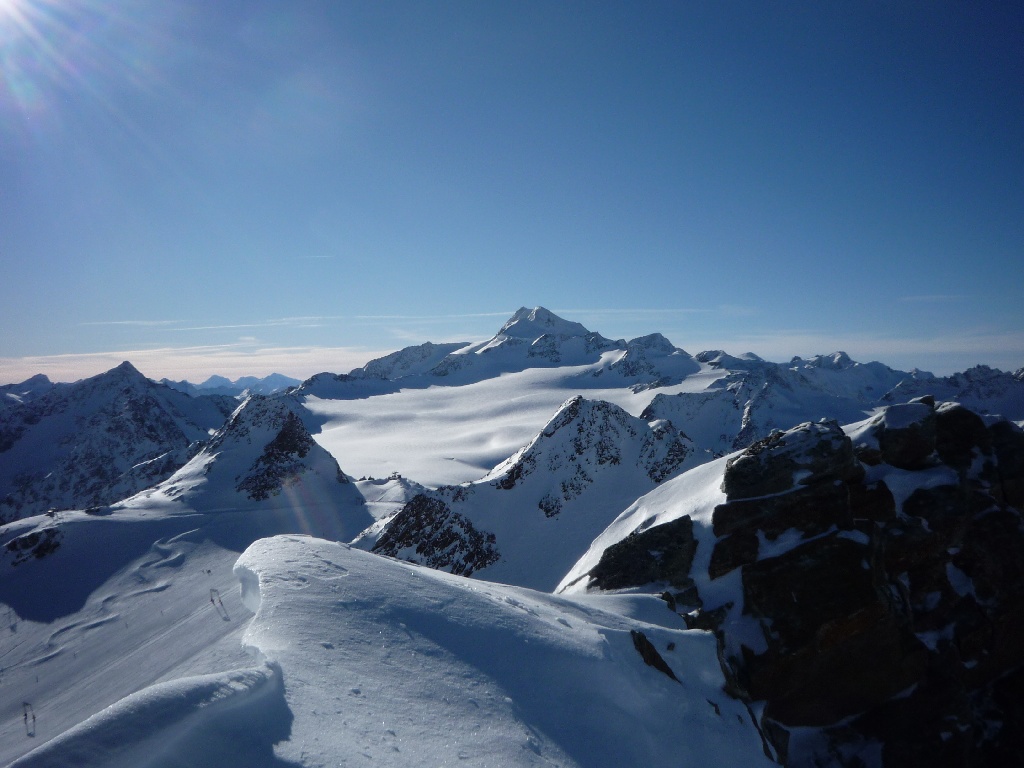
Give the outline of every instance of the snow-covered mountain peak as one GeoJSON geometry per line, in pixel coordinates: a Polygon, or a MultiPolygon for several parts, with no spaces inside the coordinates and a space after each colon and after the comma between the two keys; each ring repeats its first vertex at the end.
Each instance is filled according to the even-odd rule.
{"type": "Polygon", "coordinates": [[[688,440],[665,419],[650,425],[610,402],[587,399],[578,395],[567,400],[536,438],[520,452],[498,466],[484,478],[507,490],[513,487],[541,464],[554,473],[563,468],[572,469],[571,476],[560,480],[561,493],[548,499],[548,504],[540,506],[550,516],[557,513],[563,502],[574,498],[593,482],[590,475],[604,465],[620,465],[629,454],[655,484],[675,473],[692,449],[688,440]]]}
{"type": "Polygon", "coordinates": [[[543,307],[536,307],[532,309],[522,307],[509,319],[499,331],[497,335],[502,336],[534,340],[546,334],[550,334],[569,337],[586,336],[591,332],[581,324],[563,319],[543,307]]]}
{"type": "Polygon", "coordinates": [[[682,351],[673,345],[671,341],[661,333],[654,333],[635,338],[628,342],[627,348],[634,348],[657,352],[664,354],[671,354],[682,351]]]}
{"type": "Polygon", "coordinates": [[[823,368],[835,370],[843,370],[860,364],[853,360],[846,352],[841,351],[837,351],[828,355],[817,355],[811,358],[805,359],[798,357],[794,357],[791,361],[791,366],[796,367],[802,367],[823,368]]]}
{"type": "Polygon", "coordinates": [[[341,470],[335,458],[316,443],[287,400],[253,394],[237,408],[226,424],[193,459],[163,483],[124,502],[124,507],[141,508],[174,500],[184,512],[228,512],[242,510],[282,511],[294,518],[292,526],[306,526],[320,536],[349,540],[373,522],[358,491],[341,470]]]}
{"type": "Polygon", "coordinates": [[[419,345],[409,346],[380,358],[372,360],[362,367],[351,371],[349,377],[392,380],[400,377],[414,375],[428,372],[449,354],[468,346],[468,342],[459,342],[434,344],[429,341],[419,345]]]}
{"type": "Polygon", "coordinates": [[[59,384],[28,400],[13,403],[0,412],[0,452],[5,456],[0,466],[0,519],[15,519],[54,509],[82,508],[113,503],[166,478],[185,463],[195,444],[208,438],[211,431],[222,424],[228,409],[223,401],[215,398],[194,398],[147,379],[127,361],[109,371],[71,384],[59,384]]]}
{"type": "Polygon", "coordinates": [[[37,374],[22,382],[4,385],[0,385],[0,409],[13,405],[23,403],[40,396],[53,389],[54,385],[45,374],[37,374]]]}
{"type": "Polygon", "coordinates": [[[134,381],[146,378],[132,363],[126,360],[117,366],[95,377],[97,381],[110,380],[117,380],[134,381]]]}

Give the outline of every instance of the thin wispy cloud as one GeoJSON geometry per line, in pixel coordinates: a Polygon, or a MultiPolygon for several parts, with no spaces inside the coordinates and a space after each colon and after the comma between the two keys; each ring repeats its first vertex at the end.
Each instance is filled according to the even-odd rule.
{"type": "Polygon", "coordinates": [[[187,379],[194,382],[203,381],[214,373],[234,378],[249,375],[262,376],[279,373],[303,379],[320,372],[345,373],[393,350],[354,347],[278,346],[261,346],[252,339],[245,339],[233,344],[129,349],[55,355],[0,358],[0,383],[19,382],[41,372],[54,381],[74,381],[104,372],[127,360],[150,378],[187,379]]]}
{"type": "Polygon", "coordinates": [[[78,326],[133,326],[150,327],[176,325],[184,321],[179,320],[149,320],[133,319],[131,320],[119,320],[97,321],[80,322],[78,326]]]}
{"type": "Polygon", "coordinates": [[[900,301],[910,303],[952,303],[965,301],[971,298],[969,295],[959,294],[932,294],[928,295],[912,295],[900,297],[900,301]]]}

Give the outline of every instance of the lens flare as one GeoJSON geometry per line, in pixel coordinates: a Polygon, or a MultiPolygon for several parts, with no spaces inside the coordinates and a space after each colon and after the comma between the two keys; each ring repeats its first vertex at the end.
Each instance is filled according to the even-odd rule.
{"type": "Polygon", "coordinates": [[[155,88],[160,81],[155,75],[155,63],[165,56],[175,38],[173,4],[156,4],[127,0],[112,3],[105,0],[0,0],[0,125],[10,125],[16,117],[35,132],[84,104],[98,107],[123,126],[127,121],[115,95],[127,88],[134,90],[155,88]]]}

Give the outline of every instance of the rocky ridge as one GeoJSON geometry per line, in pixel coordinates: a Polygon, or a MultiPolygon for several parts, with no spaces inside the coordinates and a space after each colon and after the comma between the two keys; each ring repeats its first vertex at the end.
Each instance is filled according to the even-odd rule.
{"type": "Polygon", "coordinates": [[[723,665],[734,696],[764,704],[761,727],[775,754],[786,764],[859,766],[879,758],[882,765],[1009,765],[1019,753],[1024,718],[1016,700],[1024,673],[1024,432],[1007,420],[982,417],[956,403],[938,403],[927,397],[890,408],[844,431],[834,422],[806,423],[785,432],[776,432],[728,459],[721,479],[725,500],[710,513],[711,531],[694,536],[690,516],[634,532],[606,550],[589,574],[591,589],[668,588],[664,596],[691,626],[716,632],[723,665]],[[734,585],[732,600],[706,601],[695,587],[693,577],[712,595],[715,585],[734,585]],[[706,575],[692,571],[697,546],[713,546],[706,575]]]}

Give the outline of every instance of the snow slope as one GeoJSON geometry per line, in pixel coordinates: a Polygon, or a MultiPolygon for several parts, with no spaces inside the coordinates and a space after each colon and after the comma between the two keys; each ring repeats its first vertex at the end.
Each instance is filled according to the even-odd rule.
{"type": "MultiPolygon", "coordinates": [[[[9,557],[0,558],[0,599],[5,605],[0,643],[0,764],[5,765],[37,746],[54,739],[127,696],[159,683],[253,665],[253,660],[241,651],[241,633],[250,614],[240,601],[230,568],[238,553],[211,541],[208,534],[192,528],[198,518],[134,517],[130,520],[68,512],[15,522],[0,529],[3,539],[41,525],[59,525],[62,544],[54,553],[13,566],[9,557]],[[29,704],[36,719],[23,723],[24,703],[29,704]],[[211,589],[220,597],[216,606],[210,603],[211,589]]],[[[71,739],[57,756],[31,761],[27,765],[104,765],[105,757],[77,763],[70,755],[83,754],[81,743],[71,739]]],[[[123,735],[130,721],[122,721],[118,731],[123,735]]]]}
{"type": "Polygon", "coordinates": [[[218,525],[241,537],[248,518],[194,517],[205,525],[179,535],[161,536],[187,519],[134,512],[131,521],[64,512],[65,546],[41,559],[5,568],[0,588],[7,603],[40,603],[78,568],[85,578],[102,564],[88,555],[100,540],[115,542],[103,567],[126,563],[111,576],[95,574],[99,584],[80,607],[61,605],[62,615],[27,620],[12,608],[0,644],[4,670],[0,685],[0,761],[18,766],[318,766],[366,762],[387,765],[699,765],[712,753],[723,767],[768,764],[746,706],[724,694],[712,634],[690,630],[656,597],[585,596],[579,601],[462,578],[300,535],[257,540],[242,556],[216,543],[218,525]],[[641,632],[677,679],[643,662],[632,633],[641,632]],[[134,554],[152,536],[157,536],[148,552],[134,554]]]}

